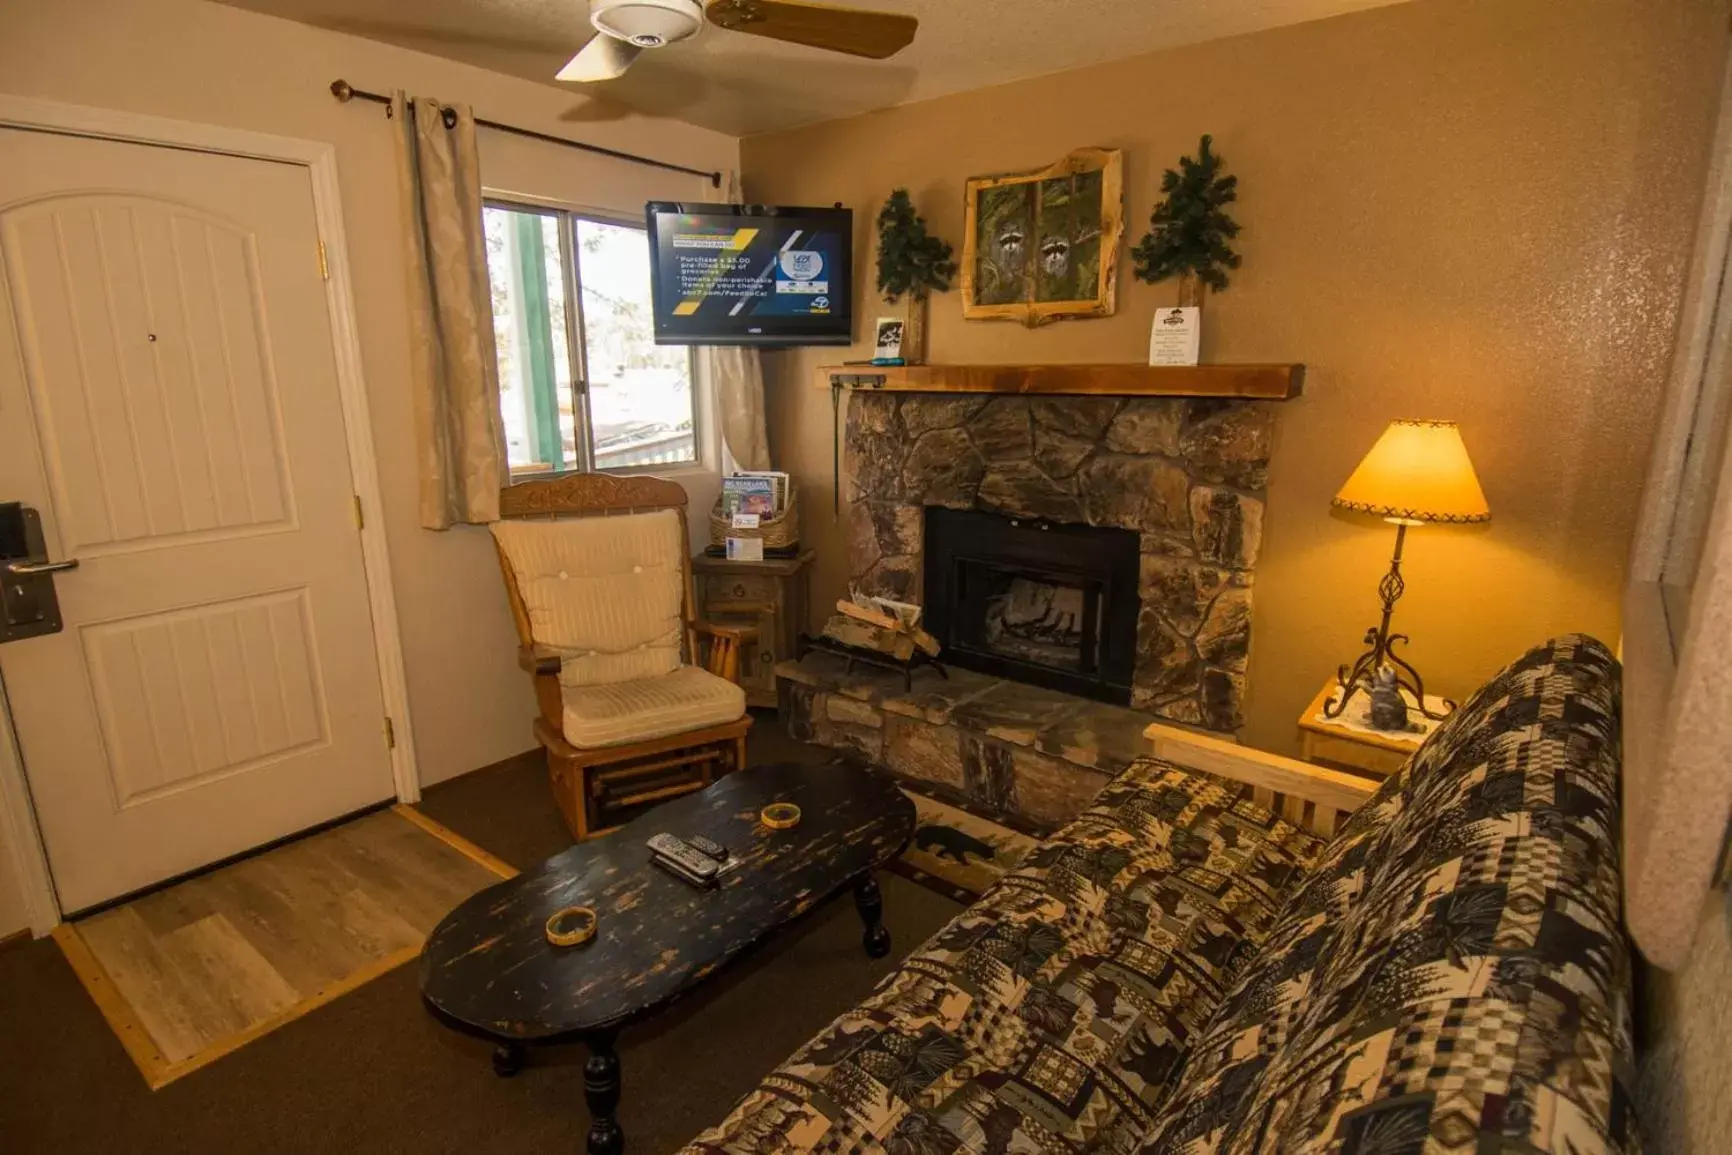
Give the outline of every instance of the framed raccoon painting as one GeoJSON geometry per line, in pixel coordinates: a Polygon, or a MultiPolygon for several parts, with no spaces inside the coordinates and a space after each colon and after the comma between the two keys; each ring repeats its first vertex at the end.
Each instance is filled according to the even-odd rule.
{"type": "Polygon", "coordinates": [[[1121,150],[1083,149],[1039,171],[973,179],[967,181],[962,286],[966,319],[1015,319],[1033,327],[1059,318],[1109,316],[1116,311],[1117,268],[1123,232],[1123,154],[1121,150]]]}

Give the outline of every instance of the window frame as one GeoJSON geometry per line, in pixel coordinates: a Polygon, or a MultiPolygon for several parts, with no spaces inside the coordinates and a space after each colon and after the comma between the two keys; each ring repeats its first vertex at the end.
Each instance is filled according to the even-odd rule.
{"type": "Polygon", "coordinates": [[[482,207],[553,218],[556,222],[565,293],[565,336],[570,369],[577,461],[573,466],[550,469],[510,469],[511,481],[545,480],[587,472],[598,472],[626,476],[651,474],[667,476],[711,470],[708,436],[707,392],[694,346],[685,348],[691,399],[694,457],[688,461],[597,468],[591,412],[586,322],[582,305],[582,272],[575,241],[577,221],[634,229],[647,235],[647,225],[624,215],[538,196],[483,189],[482,207]]]}

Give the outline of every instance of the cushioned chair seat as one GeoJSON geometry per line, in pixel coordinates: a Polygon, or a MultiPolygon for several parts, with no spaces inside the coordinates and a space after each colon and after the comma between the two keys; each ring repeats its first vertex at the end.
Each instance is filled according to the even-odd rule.
{"type": "Polygon", "coordinates": [[[661,676],[624,682],[586,685],[562,684],[563,728],[567,742],[580,749],[593,749],[653,739],[735,721],[744,715],[746,708],[744,691],[735,683],[688,665],[661,676]]]}

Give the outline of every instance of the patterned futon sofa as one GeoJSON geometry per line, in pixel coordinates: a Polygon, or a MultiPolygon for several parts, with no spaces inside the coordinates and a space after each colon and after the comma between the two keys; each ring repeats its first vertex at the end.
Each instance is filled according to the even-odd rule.
{"type": "Polygon", "coordinates": [[[1245,799],[1241,786],[1148,759],[1110,783],[1088,810],[917,951],[860,1006],[842,1015],[687,1148],[688,1155],[882,1151],[895,1155],[1034,1153],[1375,1152],[1636,1152],[1630,1104],[1629,952],[1620,926],[1618,664],[1598,641],[1573,635],[1532,650],[1475,694],[1331,841],[1300,831],[1245,799]]]}

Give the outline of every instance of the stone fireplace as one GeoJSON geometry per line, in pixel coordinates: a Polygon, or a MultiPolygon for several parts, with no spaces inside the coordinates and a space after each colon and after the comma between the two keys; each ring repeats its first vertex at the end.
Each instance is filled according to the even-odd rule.
{"type": "Polygon", "coordinates": [[[1273,430],[1273,408],[1263,401],[949,395],[855,392],[850,395],[845,446],[851,581],[862,592],[925,603],[956,664],[1143,710],[1168,720],[1225,731],[1240,726],[1249,648],[1252,578],[1258,554],[1273,430]],[[996,564],[981,562],[980,527],[989,522],[947,516],[953,511],[984,516],[1002,530],[996,564]],[[958,580],[966,587],[962,603],[947,585],[958,580]],[[1135,599],[1128,596],[1130,566],[1135,569],[1135,599]]]}

